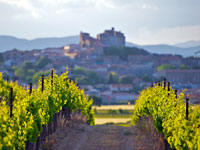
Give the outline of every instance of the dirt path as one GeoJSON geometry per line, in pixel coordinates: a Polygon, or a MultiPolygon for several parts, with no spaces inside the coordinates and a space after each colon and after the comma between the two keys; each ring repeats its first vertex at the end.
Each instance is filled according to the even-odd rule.
{"type": "Polygon", "coordinates": [[[88,126],[84,121],[76,120],[70,121],[65,123],[65,122],[60,121],[57,131],[46,139],[47,141],[41,146],[40,150],[164,150],[165,148],[163,135],[159,134],[156,130],[154,126],[153,120],[152,118],[142,117],[135,126],[125,127],[120,126],[104,125],[88,126]]]}
{"type": "Polygon", "coordinates": [[[101,125],[93,126],[89,126],[84,124],[80,124],[80,125],[74,127],[68,130],[63,130],[62,134],[59,134],[60,137],[55,141],[53,150],[54,149],[59,150],[133,150],[134,148],[134,138],[133,140],[134,129],[132,128],[127,128],[119,126],[101,125]]]}

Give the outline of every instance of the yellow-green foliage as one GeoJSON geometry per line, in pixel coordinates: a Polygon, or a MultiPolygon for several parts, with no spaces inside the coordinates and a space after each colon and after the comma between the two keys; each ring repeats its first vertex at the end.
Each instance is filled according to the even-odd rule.
{"type": "Polygon", "coordinates": [[[19,86],[17,82],[9,82],[4,81],[2,77],[2,73],[0,73],[0,136],[0,149],[10,150],[21,149],[25,149],[25,143],[28,139],[29,142],[36,142],[37,137],[39,136],[42,129],[42,126],[48,124],[52,119],[54,114],[59,112],[63,107],[67,107],[74,111],[78,109],[88,118],[88,123],[93,126],[94,122],[94,113],[92,109],[91,110],[93,101],[88,99],[88,97],[84,95],[84,91],[79,89],[74,83],[68,80],[67,71],[58,77],[54,72],[53,77],[53,86],[51,83],[51,77],[49,76],[44,79],[44,90],[45,91],[41,92],[41,79],[39,79],[38,83],[33,89],[31,96],[29,90],[24,87],[19,86]],[[14,116],[10,117],[10,109],[9,104],[10,94],[10,90],[11,86],[13,89],[13,115],[14,116]]]}
{"type": "Polygon", "coordinates": [[[169,92],[166,88],[157,85],[156,84],[154,88],[150,87],[142,91],[136,103],[134,112],[133,121],[134,125],[138,119],[144,115],[148,117],[149,116],[153,116],[155,126],[158,132],[163,133],[165,137],[171,146],[172,148],[176,148],[178,150],[196,149],[200,149],[200,106],[196,106],[193,110],[189,105],[189,113],[188,120],[186,120],[186,106],[184,102],[184,92],[180,92],[177,99],[175,93],[171,87],[169,92]]]}

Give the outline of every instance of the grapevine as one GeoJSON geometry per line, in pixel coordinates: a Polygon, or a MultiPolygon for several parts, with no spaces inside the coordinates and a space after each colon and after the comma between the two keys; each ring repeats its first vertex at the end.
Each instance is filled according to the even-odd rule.
{"type": "Polygon", "coordinates": [[[54,72],[53,75],[53,79],[50,75],[44,78],[44,89],[42,92],[42,83],[40,78],[34,86],[30,95],[30,89],[20,85],[16,82],[8,82],[3,79],[2,73],[0,73],[0,136],[0,149],[6,150],[9,149],[15,150],[16,149],[25,149],[25,143],[28,141],[33,143],[36,142],[37,138],[40,134],[42,130],[42,126],[47,124],[51,122],[54,114],[62,110],[62,108],[68,108],[72,111],[80,110],[83,115],[86,116],[90,125],[94,125],[94,113],[91,107],[93,101],[89,100],[88,96],[84,96],[84,91],[80,89],[75,84],[69,80],[67,75],[67,71],[59,76],[54,72]],[[9,103],[10,95],[10,88],[13,88],[13,114],[10,118],[10,101],[9,103]]]}
{"type": "Polygon", "coordinates": [[[175,92],[170,86],[168,90],[164,85],[160,86],[156,83],[154,87],[150,87],[142,91],[139,97],[136,102],[133,119],[132,120],[134,125],[140,117],[145,116],[153,116],[155,126],[158,132],[163,134],[172,148],[176,148],[178,150],[196,149],[200,149],[200,106],[196,106],[193,108],[189,105],[189,115],[187,120],[186,117],[186,107],[184,101],[185,96],[183,90],[177,97],[175,92]]]}

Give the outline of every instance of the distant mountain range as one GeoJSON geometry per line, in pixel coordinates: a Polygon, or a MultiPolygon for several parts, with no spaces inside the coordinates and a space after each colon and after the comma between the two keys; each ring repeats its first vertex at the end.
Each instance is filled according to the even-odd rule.
{"type": "Polygon", "coordinates": [[[187,48],[200,46],[200,41],[187,41],[189,42],[179,43],[174,45],[174,46],[182,48],[187,48]]]}
{"type": "Polygon", "coordinates": [[[194,56],[196,52],[200,51],[200,46],[186,48],[182,48],[169,45],[162,44],[164,45],[149,45],[143,46],[143,48],[152,53],[163,54],[175,54],[182,55],[184,57],[194,56]]]}
{"type": "Polygon", "coordinates": [[[80,37],[78,36],[73,36],[57,38],[54,37],[50,38],[39,38],[31,40],[17,38],[12,36],[0,36],[0,52],[1,52],[13,49],[15,48],[21,50],[29,50],[38,49],[42,49],[50,47],[60,47],[65,46],[69,44],[75,43],[79,43],[80,39],[80,37]]]}
{"type": "MultiPolygon", "coordinates": [[[[16,48],[17,49],[21,50],[25,50],[42,49],[50,47],[61,47],[70,44],[77,44],[81,41],[80,40],[79,36],[72,36],[57,38],[54,37],[50,38],[39,38],[31,40],[17,38],[12,36],[0,36],[0,52],[2,52],[16,48]]],[[[165,44],[155,45],[140,45],[129,42],[127,42],[125,46],[142,48],[152,53],[163,54],[177,54],[181,55],[185,57],[192,56],[194,56],[194,53],[200,51],[200,41],[188,41],[188,42],[176,44],[177,45],[169,45],[165,44]]]]}
{"type": "Polygon", "coordinates": [[[195,41],[195,43],[193,44],[189,42],[179,44],[175,45],[160,44],[156,45],[140,45],[129,43],[126,45],[129,46],[136,47],[145,49],[146,50],[152,53],[161,54],[175,54],[182,55],[184,57],[194,56],[196,52],[200,52],[200,45],[200,41],[195,41]],[[198,42],[199,44],[197,44],[198,42]]]}

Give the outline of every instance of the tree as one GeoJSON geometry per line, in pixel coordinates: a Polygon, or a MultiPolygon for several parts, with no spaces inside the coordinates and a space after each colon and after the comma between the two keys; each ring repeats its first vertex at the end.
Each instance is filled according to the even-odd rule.
{"type": "Polygon", "coordinates": [[[33,76],[32,81],[33,83],[37,82],[39,78],[43,75],[45,76],[49,75],[50,72],[48,71],[44,71],[46,72],[36,72],[33,76]]]}
{"type": "Polygon", "coordinates": [[[87,78],[85,77],[77,77],[79,78],[75,78],[75,82],[81,85],[87,85],[88,83],[87,78]]]}
{"type": "Polygon", "coordinates": [[[84,68],[78,67],[79,68],[72,69],[72,74],[85,75],[86,75],[86,72],[84,68]]]}
{"type": "Polygon", "coordinates": [[[200,65],[195,65],[191,67],[193,68],[191,69],[200,69],[200,65]]]}
{"type": "Polygon", "coordinates": [[[32,76],[27,76],[25,79],[27,83],[31,83],[32,81],[32,76]]]}
{"type": "Polygon", "coordinates": [[[43,57],[45,58],[41,58],[36,62],[35,67],[40,69],[43,68],[48,64],[52,63],[52,59],[51,61],[48,57],[43,57]]]}
{"type": "Polygon", "coordinates": [[[17,66],[13,65],[12,68],[12,70],[16,70],[17,68],[17,66]]]}
{"type": "Polygon", "coordinates": [[[23,64],[21,68],[17,68],[16,66],[12,66],[12,70],[14,70],[14,75],[19,78],[19,79],[27,82],[31,82],[33,76],[35,72],[33,64],[30,62],[27,62],[23,63],[23,64]]]}
{"type": "Polygon", "coordinates": [[[172,69],[176,69],[176,66],[174,65],[167,64],[163,64],[157,67],[157,71],[165,70],[172,69]]]}
{"type": "Polygon", "coordinates": [[[28,69],[27,71],[27,75],[32,76],[35,74],[35,70],[33,69],[28,69]]]}
{"type": "Polygon", "coordinates": [[[109,56],[118,56],[123,60],[127,61],[129,55],[146,55],[150,54],[146,51],[145,50],[134,47],[119,47],[121,48],[115,47],[107,47],[109,48],[105,48],[104,51],[104,55],[109,56]]]}
{"type": "Polygon", "coordinates": [[[97,96],[92,95],[88,97],[91,98],[94,100],[93,105],[100,106],[102,105],[102,98],[97,96]]]}
{"type": "Polygon", "coordinates": [[[20,79],[20,80],[24,80],[26,76],[26,74],[23,69],[19,68],[15,69],[14,75],[20,79]]]}
{"type": "Polygon", "coordinates": [[[114,72],[110,72],[108,76],[108,83],[113,84],[114,83],[118,83],[119,79],[119,78],[118,74],[114,72]]]}
{"type": "Polygon", "coordinates": [[[0,64],[3,64],[4,62],[4,58],[2,54],[0,52],[0,64]]]}
{"type": "Polygon", "coordinates": [[[22,69],[26,71],[26,70],[35,68],[33,67],[33,63],[29,62],[24,62],[22,65],[22,69]]]}
{"type": "Polygon", "coordinates": [[[99,82],[99,78],[96,72],[92,71],[89,71],[87,75],[87,79],[90,85],[91,84],[95,84],[99,82]]]}
{"type": "Polygon", "coordinates": [[[190,68],[186,65],[183,64],[178,67],[181,69],[188,69],[190,68]]]}
{"type": "Polygon", "coordinates": [[[127,76],[129,75],[125,76],[124,76],[119,79],[119,83],[123,84],[127,84],[132,82],[134,78],[133,76],[127,76]]]}
{"type": "Polygon", "coordinates": [[[141,79],[146,82],[151,82],[152,80],[152,79],[149,75],[145,74],[141,76],[141,79]]]}

